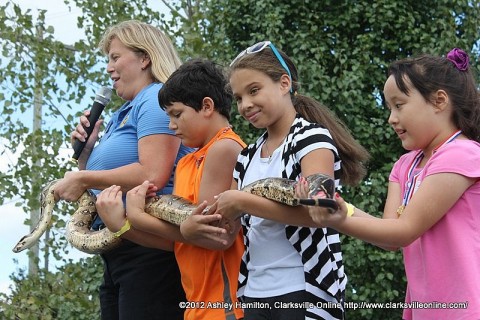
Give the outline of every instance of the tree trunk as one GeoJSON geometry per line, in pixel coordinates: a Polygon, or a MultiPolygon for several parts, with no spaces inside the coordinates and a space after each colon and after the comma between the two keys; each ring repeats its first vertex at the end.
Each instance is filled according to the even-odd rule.
{"type": "MultiPolygon", "coordinates": [[[[40,65],[41,61],[36,61],[35,72],[35,86],[34,107],[33,126],[32,131],[34,136],[35,135],[42,130],[42,106],[43,102],[42,83],[42,77],[40,65]]],[[[38,274],[39,248],[39,244],[37,243],[30,249],[32,253],[29,257],[29,274],[31,275],[38,274]]],[[[30,217],[31,224],[30,227],[30,231],[33,231],[38,222],[40,214],[39,209],[31,210],[30,217]]],[[[43,26],[39,24],[36,29],[37,31],[37,38],[39,42],[43,41],[43,26]]],[[[38,154],[35,148],[42,148],[34,143],[33,146],[33,155],[38,154]]],[[[40,175],[32,173],[32,179],[40,179],[40,175]]],[[[35,165],[40,168],[40,160],[35,160],[35,165]]],[[[38,159],[38,157],[34,157],[34,159],[38,159]]]]}

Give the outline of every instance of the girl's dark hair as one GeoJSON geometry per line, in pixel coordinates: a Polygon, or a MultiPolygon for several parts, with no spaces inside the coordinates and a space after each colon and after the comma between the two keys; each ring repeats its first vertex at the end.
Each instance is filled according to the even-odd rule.
{"type": "MultiPolygon", "coordinates": [[[[303,117],[310,122],[317,123],[329,130],[337,147],[342,164],[340,178],[342,184],[352,186],[356,185],[362,180],[366,173],[365,164],[369,158],[369,154],[353,137],[350,132],[339,118],[334,115],[330,110],[319,102],[309,97],[299,94],[300,84],[298,80],[298,71],[290,58],[280,50],[278,50],[288,67],[290,71],[292,79],[292,90],[291,99],[296,111],[303,117]]],[[[274,81],[278,82],[283,74],[287,73],[271,50],[267,47],[262,51],[250,54],[246,54],[234,62],[230,67],[230,73],[237,69],[252,69],[264,73],[274,81]]]]}
{"type": "Polygon", "coordinates": [[[459,70],[453,62],[444,57],[433,56],[427,54],[423,54],[416,57],[411,57],[394,62],[389,66],[388,74],[393,76],[398,87],[404,94],[409,95],[409,85],[419,91],[425,100],[433,103],[434,95],[438,90],[444,90],[448,95],[453,109],[452,116],[452,121],[462,132],[466,136],[470,139],[480,142],[480,94],[477,88],[471,68],[464,71],[459,70]]]}

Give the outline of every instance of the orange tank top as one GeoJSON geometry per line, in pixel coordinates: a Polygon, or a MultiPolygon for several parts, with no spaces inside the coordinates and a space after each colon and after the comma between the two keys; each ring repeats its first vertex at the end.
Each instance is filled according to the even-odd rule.
{"type": "MultiPolygon", "coordinates": [[[[184,318],[190,320],[202,320],[239,319],[243,318],[243,310],[237,306],[238,301],[236,296],[240,264],[244,249],[242,233],[240,231],[232,245],[225,251],[211,250],[180,242],[175,243],[174,250],[181,274],[182,284],[191,307],[186,309],[184,318]]],[[[175,174],[174,193],[191,201],[197,203],[205,159],[211,146],[220,139],[232,139],[245,148],[245,144],[241,138],[229,128],[222,128],[210,142],[200,149],[183,157],[178,163],[175,174]]]]}

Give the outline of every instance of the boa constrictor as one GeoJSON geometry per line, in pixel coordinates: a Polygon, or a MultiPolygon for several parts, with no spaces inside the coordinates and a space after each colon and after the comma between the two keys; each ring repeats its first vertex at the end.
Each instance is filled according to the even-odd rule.
{"type": "MultiPolygon", "coordinates": [[[[328,176],[320,174],[315,174],[306,178],[309,184],[309,199],[298,199],[295,195],[295,181],[281,178],[267,178],[256,181],[241,189],[244,191],[291,206],[308,205],[322,206],[337,210],[337,204],[333,197],[335,188],[334,181],[328,176]],[[313,200],[313,196],[319,196],[313,200]]],[[[91,226],[97,215],[95,203],[97,198],[90,192],[86,190],[78,200],[78,208],[66,225],[66,238],[71,245],[81,251],[92,254],[105,252],[114,248],[120,244],[121,239],[114,237],[113,233],[106,228],[96,231],[90,230],[91,226]]],[[[179,225],[190,216],[196,205],[183,198],[173,195],[162,195],[148,199],[145,208],[145,212],[157,218],[179,225]]],[[[57,179],[49,183],[42,189],[41,198],[41,208],[39,221],[35,228],[27,235],[22,238],[13,249],[14,252],[20,252],[33,246],[49,226],[52,216],[53,209],[55,205],[54,190],[57,179]]]]}

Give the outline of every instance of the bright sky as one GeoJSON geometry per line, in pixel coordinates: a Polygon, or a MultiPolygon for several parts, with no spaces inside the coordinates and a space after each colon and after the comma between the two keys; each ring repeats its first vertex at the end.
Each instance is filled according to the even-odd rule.
{"type": "MultiPolygon", "coordinates": [[[[0,292],[10,292],[9,287],[11,283],[9,276],[20,269],[28,270],[28,262],[27,251],[15,254],[11,250],[21,237],[29,233],[28,225],[24,225],[24,220],[29,216],[21,209],[14,206],[18,199],[14,199],[0,207],[0,251],[1,262],[0,275],[0,292]]],[[[4,4],[8,2],[13,2],[20,5],[25,11],[27,8],[31,9],[34,16],[38,8],[47,10],[46,17],[46,24],[55,27],[55,37],[59,40],[67,44],[72,44],[76,41],[84,37],[83,32],[76,27],[76,20],[81,11],[77,8],[70,9],[65,5],[63,0],[0,0],[0,4],[4,4]]],[[[16,163],[16,155],[11,154],[7,151],[4,155],[0,155],[0,172],[6,172],[8,163],[16,163]]],[[[69,255],[65,258],[78,259],[89,255],[72,248],[69,255]]],[[[160,0],[149,0],[153,8],[157,7],[164,10],[163,5],[160,0]]],[[[68,158],[73,154],[70,150],[65,150],[68,154],[68,158]]],[[[0,150],[4,149],[2,140],[0,142],[0,150]]],[[[55,266],[53,265],[49,268],[52,270],[55,266]]]]}
{"type": "MultiPolygon", "coordinates": [[[[28,269],[28,261],[27,250],[16,254],[11,251],[13,247],[21,237],[29,233],[29,227],[24,225],[24,221],[28,216],[21,208],[14,206],[18,199],[14,199],[0,207],[0,240],[0,255],[2,262],[2,266],[0,270],[0,292],[10,292],[9,287],[11,283],[9,276],[20,269],[28,269]]],[[[81,10],[77,9],[69,10],[62,0],[14,0],[13,2],[18,4],[24,9],[28,8],[32,9],[32,14],[35,15],[37,9],[47,9],[46,20],[47,24],[55,27],[55,35],[59,40],[72,45],[77,39],[81,39],[83,35],[82,31],[77,28],[74,22],[81,10]]],[[[7,168],[7,163],[15,163],[17,156],[8,152],[0,157],[0,171],[6,172],[7,168]]],[[[77,259],[86,255],[72,248],[69,255],[70,258],[77,259]]],[[[0,149],[4,150],[2,140],[0,142],[0,149]]],[[[0,0],[4,4],[6,0],[0,0]]]]}

